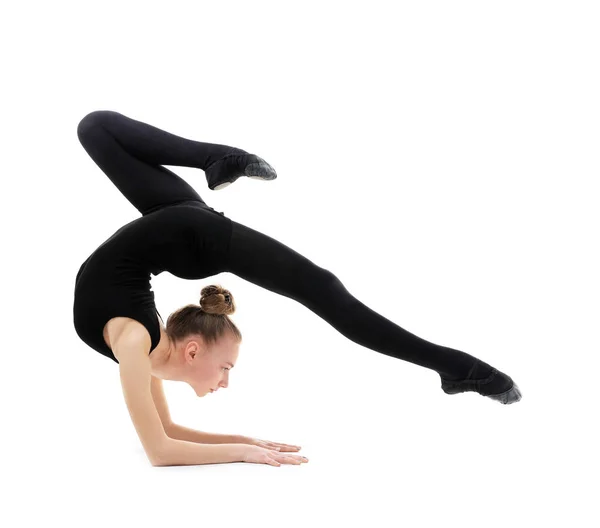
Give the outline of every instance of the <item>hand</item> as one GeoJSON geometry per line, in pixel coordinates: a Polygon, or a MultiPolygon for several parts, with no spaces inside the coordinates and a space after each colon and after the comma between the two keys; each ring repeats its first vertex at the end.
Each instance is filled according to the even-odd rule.
{"type": "Polygon", "coordinates": [[[263,440],[258,439],[245,436],[240,436],[240,443],[242,443],[257,446],[275,450],[282,452],[299,451],[301,447],[299,446],[291,445],[263,440]]]}
{"type": "Polygon", "coordinates": [[[300,455],[285,455],[276,450],[266,448],[254,445],[244,445],[242,453],[242,462],[258,463],[279,466],[282,464],[293,464],[297,465],[308,462],[307,458],[300,455]]]}

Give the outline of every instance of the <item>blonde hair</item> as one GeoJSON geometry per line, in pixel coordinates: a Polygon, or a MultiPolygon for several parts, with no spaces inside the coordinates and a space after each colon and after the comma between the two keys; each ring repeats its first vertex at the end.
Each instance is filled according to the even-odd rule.
{"type": "Polygon", "coordinates": [[[228,316],[234,313],[236,308],[231,292],[220,285],[210,285],[202,288],[199,304],[188,304],[178,309],[169,316],[166,323],[166,332],[173,341],[180,341],[193,334],[200,334],[208,344],[213,344],[229,331],[240,343],[242,339],[241,332],[228,316]]]}

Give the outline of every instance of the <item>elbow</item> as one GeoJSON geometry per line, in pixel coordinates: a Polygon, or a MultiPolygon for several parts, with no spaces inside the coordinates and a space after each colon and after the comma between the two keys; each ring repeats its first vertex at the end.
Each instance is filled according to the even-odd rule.
{"type": "Polygon", "coordinates": [[[169,454],[171,451],[171,446],[169,445],[171,440],[170,438],[165,438],[160,444],[156,446],[152,449],[147,452],[147,456],[150,462],[153,467],[159,467],[172,465],[171,458],[169,454]]]}
{"type": "Polygon", "coordinates": [[[153,467],[161,467],[173,465],[169,462],[167,457],[163,455],[153,454],[152,456],[148,455],[148,458],[150,462],[153,467]]]}
{"type": "Polygon", "coordinates": [[[172,464],[167,463],[167,462],[160,459],[155,458],[151,458],[149,457],[151,465],[154,467],[163,467],[171,465],[172,464]]]}

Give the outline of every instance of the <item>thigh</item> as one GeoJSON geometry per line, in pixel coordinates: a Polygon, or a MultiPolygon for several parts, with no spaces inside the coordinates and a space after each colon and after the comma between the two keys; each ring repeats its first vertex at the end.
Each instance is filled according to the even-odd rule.
{"type": "Polygon", "coordinates": [[[334,291],[338,281],[332,273],[286,245],[271,237],[237,222],[232,221],[232,233],[227,267],[227,271],[268,290],[293,299],[316,312],[321,298],[331,295],[334,291]]]}
{"type": "Polygon", "coordinates": [[[111,119],[110,126],[119,126],[119,120],[124,118],[120,114],[108,112],[99,111],[91,113],[82,119],[77,128],[78,137],[83,147],[93,160],[134,207],[143,215],[148,214],[169,205],[173,205],[185,201],[195,201],[205,203],[194,189],[178,175],[161,165],[150,164],[137,158],[125,149],[115,138],[104,125],[106,119],[111,119]]]}

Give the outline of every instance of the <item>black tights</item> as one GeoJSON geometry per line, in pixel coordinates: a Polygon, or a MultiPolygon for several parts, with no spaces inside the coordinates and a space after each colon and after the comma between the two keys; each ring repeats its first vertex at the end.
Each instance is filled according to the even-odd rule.
{"type": "MultiPolygon", "coordinates": [[[[317,265],[307,258],[275,239],[232,220],[232,233],[228,263],[223,271],[230,272],[252,283],[301,303],[349,339],[369,349],[431,369],[449,379],[464,379],[478,359],[464,352],[429,342],[409,332],[372,310],[352,295],[332,272],[317,265]]],[[[197,192],[180,177],[161,165],[193,167],[205,170],[208,165],[224,156],[232,147],[196,141],[181,137],[113,111],[94,111],[82,118],[77,130],[79,139],[87,152],[129,201],[144,215],[168,206],[186,201],[196,201],[211,209],[200,197],[197,192]]]]}
{"type": "Polygon", "coordinates": [[[448,379],[464,379],[477,358],[460,351],[428,342],[407,331],[368,307],[350,293],[334,273],[317,265],[307,258],[275,239],[234,221],[228,271],[263,288],[293,299],[302,304],[327,322],[347,338],[369,349],[437,371],[448,379]]]}

